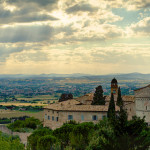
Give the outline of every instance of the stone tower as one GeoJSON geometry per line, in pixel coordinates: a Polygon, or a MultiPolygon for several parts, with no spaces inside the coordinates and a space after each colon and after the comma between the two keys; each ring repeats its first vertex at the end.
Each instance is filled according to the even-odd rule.
{"type": "Polygon", "coordinates": [[[111,84],[111,93],[113,93],[115,95],[119,94],[118,93],[118,83],[116,79],[114,79],[116,78],[112,79],[111,84]]]}

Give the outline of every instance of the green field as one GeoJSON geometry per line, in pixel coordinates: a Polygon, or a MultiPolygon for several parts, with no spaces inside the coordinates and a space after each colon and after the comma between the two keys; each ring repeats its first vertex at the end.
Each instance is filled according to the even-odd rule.
{"type": "Polygon", "coordinates": [[[52,95],[41,95],[29,97],[26,97],[22,95],[15,95],[15,98],[18,100],[24,100],[31,101],[35,100],[40,101],[48,101],[51,100],[49,101],[54,100],[58,100],[58,98],[57,98],[52,95]]]}
{"type": "Polygon", "coordinates": [[[10,118],[14,117],[27,116],[34,117],[42,121],[43,121],[44,112],[43,111],[32,113],[34,112],[26,112],[22,111],[8,110],[0,110],[0,118],[10,118]]]}

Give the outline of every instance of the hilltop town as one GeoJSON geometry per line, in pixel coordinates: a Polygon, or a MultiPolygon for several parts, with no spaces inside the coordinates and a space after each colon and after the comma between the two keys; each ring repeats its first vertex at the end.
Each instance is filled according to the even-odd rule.
{"type": "MultiPolygon", "coordinates": [[[[104,96],[105,98],[105,105],[92,105],[92,103],[94,95],[93,93],[87,94],[84,96],[78,98],[52,104],[50,104],[46,107],[44,109],[44,115],[45,113],[44,122],[44,126],[49,127],[53,129],[60,127],[66,122],[70,120],[74,120],[81,123],[84,122],[90,122],[92,121],[96,123],[97,122],[107,117],[108,108],[110,101],[111,97],[110,96],[112,93],[114,96],[115,105],[117,103],[118,91],[118,83],[116,79],[114,77],[111,82],[111,91],[110,95],[106,96],[104,96]]],[[[145,116],[145,119],[148,124],[150,124],[150,114],[149,110],[150,106],[150,85],[146,86],[136,90],[135,91],[135,95],[131,96],[127,95],[123,95],[122,98],[124,104],[124,108],[127,112],[128,116],[128,119],[131,120],[133,116],[137,115],[137,116],[141,117],[141,118],[145,116]]],[[[116,111],[119,111],[119,109],[116,105],[116,111]]]]}

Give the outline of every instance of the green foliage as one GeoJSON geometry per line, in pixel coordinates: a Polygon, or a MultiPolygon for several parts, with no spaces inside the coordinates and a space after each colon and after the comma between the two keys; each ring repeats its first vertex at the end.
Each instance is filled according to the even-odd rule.
{"type": "Polygon", "coordinates": [[[95,91],[92,103],[92,105],[105,105],[105,99],[103,95],[103,91],[102,86],[98,86],[97,88],[96,86],[96,91],[95,91]]]}
{"type": "Polygon", "coordinates": [[[18,137],[8,136],[10,135],[2,134],[0,131],[0,150],[24,150],[24,145],[20,143],[20,141],[18,137]]]}
{"type": "Polygon", "coordinates": [[[64,125],[59,128],[55,129],[53,132],[53,133],[59,140],[61,144],[61,146],[66,147],[68,144],[69,146],[70,140],[70,134],[73,130],[76,125],[76,124],[65,123],[64,125]]]}
{"type": "Polygon", "coordinates": [[[56,137],[55,137],[51,135],[44,135],[46,136],[41,136],[43,137],[39,138],[37,145],[37,150],[49,150],[53,148],[53,146],[56,142],[56,137]]]}
{"type": "Polygon", "coordinates": [[[74,120],[70,120],[63,124],[63,125],[67,124],[71,124],[76,125],[80,123],[78,123],[74,120]]]}
{"type": "Polygon", "coordinates": [[[105,120],[101,121],[97,126],[96,124],[96,129],[90,141],[89,145],[86,150],[101,150],[99,149],[106,150],[148,150],[148,149],[150,145],[150,130],[144,120],[137,117],[133,117],[133,119],[129,121],[127,119],[126,113],[125,111],[119,114],[119,116],[115,119],[115,123],[109,120],[105,120]]]}
{"type": "Polygon", "coordinates": [[[11,119],[5,118],[0,118],[0,124],[6,124],[11,123],[11,119]]]}
{"type": "Polygon", "coordinates": [[[70,133],[71,146],[77,150],[84,150],[85,148],[88,144],[90,140],[90,138],[92,134],[94,131],[94,124],[91,122],[86,122],[79,124],[75,126],[71,134],[70,133]]]}
{"type": "Polygon", "coordinates": [[[115,106],[114,97],[113,93],[111,93],[111,97],[108,110],[107,115],[109,119],[113,121],[115,118],[115,106]]]}
{"type": "Polygon", "coordinates": [[[16,120],[15,122],[8,125],[8,128],[12,130],[13,131],[21,132],[32,131],[30,129],[34,130],[38,127],[37,126],[41,125],[41,122],[39,120],[32,117],[31,118],[27,118],[24,120],[16,120]]]}
{"type": "Polygon", "coordinates": [[[122,100],[120,87],[119,86],[118,90],[117,103],[115,104],[121,107],[123,107],[123,100],[122,100]]]}
{"type": "Polygon", "coordinates": [[[95,125],[91,122],[77,123],[73,121],[71,122],[65,123],[62,127],[58,128],[53,131],[47,128],[42,128],[34,131],[33,134],[28,137],[28,145],[27,149],[30,150],[46,150],[51,149],[60,150],[147,150],[150,145],[150,129],[145,122],[144,118],[142,119],[141,119],[137,117],[133,117],[133,119],[129,121],[127,119],[127,112],[122,109],[119,113],[118,115],[113,121],[108,118],[106,118],[95,125]]]}
{"type": "MultiPolygon", "coordinates": [[[[35,130],[28,138],[28,142],[27,149],[30,150],[30,149],[33,150],[38,150],[38,142],[40,139],[41,138],[47,135],[52,135],[52,130],[47,128],[42,128],[35,130]]],[[[39,146],[41,146],[40,143],[39,146]]]]}

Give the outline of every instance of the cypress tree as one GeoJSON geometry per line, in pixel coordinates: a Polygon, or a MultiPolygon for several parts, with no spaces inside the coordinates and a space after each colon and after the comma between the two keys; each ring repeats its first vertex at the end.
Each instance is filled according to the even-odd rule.
{"type": "Polygon", "coordinates": [[[115,118],[115,107],[114,96],[112,92],[111,94],[111,98],[109,104],[108,113],[107,111],[107,116],[110,120],[114,120],[115,118]]]}
{"type": "Polygon", "coordinates": [[[118,89],[118,94],[116,106],[117,104],[120,108],[123,107],[123,99],[122,101],[120,86],[118,89]]]}
{"type": "Polygon", "coordinates": [[[95,91],[92,103],[92,105],[105,105],[105,99],[103,95],[103,90],[101,85],[97,87],[96,86],[96,91],[95,91]]]}

